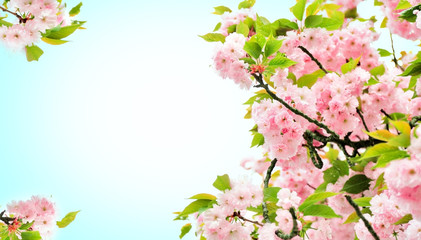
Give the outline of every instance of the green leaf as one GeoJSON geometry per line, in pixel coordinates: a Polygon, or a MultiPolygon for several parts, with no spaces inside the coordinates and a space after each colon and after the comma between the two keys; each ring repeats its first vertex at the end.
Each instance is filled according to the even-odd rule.
{"type": "Polygon", "coordinates": [[[277,52],[278,52],[282,45],[283,40],[278,40],[270,36],[268,40],[267,41],[264,52],[266,57],[268,57],[277,52]]]}
{"type": "Polygon", "coordinates": [[[245,8],[249,8],[253,7],[256,1],[257,0],[246,0],[244,1],[239,3],[238,8],[239,9],[245,8]]]}
{"type": "Polygon", "coordinates": [[[245,36],[246,37],[248,37],[249,33],[249,29],[247,24],[243,22],[241,22],[237,24],[236,28],[236,32],[245,36]]]}
{"type": "Polygon", "coordinates": [[[336,214],[333,209],[326,205],[312,205],[306,208],[305,208],[303,212],[304,216],[314,216],[326,218],[341,218],[341,216],[336,214]]]}
{"type": "Polygon", "coordinates": [[[278,53],[276,57],[272,59],[269,63],[269,66],[276,68],[286,68],[291,66],[297,63],[289,59],[282,55],[283,54],[278,53]]]}
{"type": "Polygon", "coordinates": [[[251,148],[255,146],[258,146],[256,147],[263,145],[265,141],[263,135],[259,133],[255,133],[252,141],[250,149],[251,148]]]}
{"type": "Polygon", "coordinates": [[[262,48],[257,42],[249,41],[247,42],[246,42],[244,46],[244,50],[252,57],[256,59],[258,59],[262,52],[262,48]]]}
{"type": "Polygon", "coordinates": [[[417,76],[421,74],[421,64],[420,62],[416,62],[407,67],[405,71],[400,75],[398,76],[417,76]]]}
{"type": "Polygon", "coordinates": [[[45,37],[42,37],[41,40],[51,45],[59,45],[69,42],[65,40],[56,39],[53,39],[45,37]]]}
{"type": "Polygon", "coordinates": [[[309,88],[310,88],[316,83],[318,79],[323,77],[325,76],[325,72],[320,69],[310,74],[306,74],[300,77],[297,81],[297,86],[301,88],[305,86],[306,86],[309,88]]]}
{"type": "Polygon", "coordinates": [[[408,123],[405,121],[398,121],[390,120],[389,122],[399,131],[404,134],[408,135],[409,137],[411,129],[409,123],[408,123]]]}
{"type": "Polygon", "coordinates": [[[402,159],[410,156],[408,154],[406,151],[398,150],[397,150],[391,152],[385,153],[379,157],[376,164],[373,168],[382,168],[387,166],[389,162],[390,162],[397,159],[402,159]]]}
{"type": "Polygon", "coordinates": [[[74,7],[69,11],[69,15],[72,17],[78,15],[80,13],[80,9],[82,5],[82,2],[79,3],[79,4],[74,7]]]}
{"type": "Polygon", "coordinates": [[[179,215],[180,216],[187,216],[193,213],[200,211],[201,209],[208,208],[210,202],[211,204],[212,200],[204,199],[199,199],[189,204],[179,215]]]}
{"type": "Polygon", "coordinates": [[[276,36],[285,36],[286,34],[286,32],[293,30],[298,30],[298,24],[287,19],[279,19],[270,25],[273,27],[276,36]]]}
{"type": "Polygon", "coordinates": [[[360,197],[362,198],[353,199],[353,200],[358,206],[363,207],[367,207],[371,206],[370,202],[372,198],[373,197],[360,197]]]}
{"type": "Polygon", "coordinates": [[[389,152],[393,152],[399,150],[398,148],[389,144],[385,143],[380,143],[370,148],[366,151],[361,159],[376,157],[389,152]]]}
{"type": "Polygon", "coordinates": [[[268,202],[267,201],[276,203],[278,202],[278,198],[277,195],[281,188],[279,187],[268,187],[263,190],[264,196],[263,202],[264,201],[268,202]]]}
{"type": "Polygon", "coordinates": [[[42,239],[39,232],[37,231],[24,231],[26,232],[22,232],[21,235],[22,240],[40,240],[42,239]]]}
{"type": "Polygon", "coordinates": [[[356,68],[360,60],[360,57],[356,58],[358,59],[350,59],[348,63],[346,63],[341,66],[341,70],[343,74],[347,73],[351,71],[356,68]]]}
{"type": "Polygon", "coordinates": [[[192,227],[191,223],[187,223],[189,224],[184,224],[186,225],[182,226],[180,235],[179,236],[180,240],[181,239],[190,231],[192,227]]]}
{"type": "Polygon", "coordinates": [[[339,155],[339,151],[331,147],[329,147],[329,151],[326,153],[326,157],[328,158],[331,163],[336,160],[337,160],[337,159],[339,155]]]}
{"type": "Polygon", "coordinates": [[[412,7],[412,5],[406,0],[400,0],[396,8],[394,9],[397,10],[406,9],[412,7]]]}
{"type": "Polygon", "coordinates": [[[13,26],[13,24],[9,22],[5,21],[1,19],[0,20],[0,26],[4,26],[9,27],[13,26]]]}
{"type": "Polygon", "coordinates": [[[233,11],[229,8],[225,6],[216,6],[218,7],[214,7],[215,11],[214,13],[213,11],[213,14],[220,15],[224,14],[225,12],[229,12],[229,13],[233,11]]]}
{"type": "Polygon", "coordinates": [[[214,32],[219,30],[222,25],[222,24],[220,21],[215,27],[213,31],[214,32]]]}
{"type": "Polygon", "coordinates": [[[363,131],[368,135],[372,137],[372,138],[384,141],[387,141],[392,138],[396,136],[398,136],[385,129],[381,129],[373,132],[369,132],[363,131]]]}
{"type": "Polygon", "coordinates": [[[205,35],[200,35],[198,36],[202,38],[206,41],[211,42],[219,42],[217,41],[224,43],[225,41],[225,36],[223,34],[217,33],[209,33],[205,35]]]}
{"type": "Polygon", "coordinates": [[[221,176],[217,176],[217,179],[214,181],[213,186],[218,189],[218,190],[223,191],[231,189],[230,180],[229,176],[226,174],[225,174],[221,176]]]}
{"type": "Polygon", "coordinates": [[[38,46],[34,45],[30,46],[25,46],[26,52],[27,61],[31,62],[32,61],[38,61],[41,56],[44,52],[38,46]]]}
{"type": "Polygon", "coordinates": [[[319,26],[323,21],[323,16],[321,15],[309,15],[305,20],[305,26],[308,28],[315,28],[319,26]]]}
{"type": "Polygon", "coordinates": [[[361,174],[357,175],[355,175],[350,178],[344,185],[344,187],[340,190],[353,194],[357,194],[369,189],[371,179],[367,178],[365,175],[361,174]]]}
{"type": "Polygon", "coordinates": [[[332,163],[334,169],[335,168],[338,172],[339,176],[344,176],[349,174],[349,167],[347,163],[348,162],[338,160],[334,160],[332,163]]]}
{"type": "Polygon", "coordinates": [[[405,148],[409,146],[410,144],[410,136],[406,134],[401,134],[397,136],[390,139],[389,138],[388,144],[392,145],[393,146],[401,147],[405,147],[405,148]]]}
{"type": "Polygon", "coordinates": [[[382,187],[384,184],[384,173],[385,172],[381,173],[379,177],[377,178],[376,183],[374,187],[375,188],[382,187]]]}
{"type": "Polygon", "coordinates": [[[342,27],[343,23],[344,22],[337,19],[327,18],[323,18],[321,23],[317,26],[323,28],[324,28],[329,31],[337,30],[338,29],[342,27]]]}
{"type": "Polygon", "coordinates": [[[301,21],[303,20],[304,10],[305,12],[305,7],[307,0],[297,0],[297,4],[290,8],[291,11],[298,20],[301,21]]]}
{"type": "Polygon", "coordinates": [[[406,224],[407,223],[413,219],[412,215],[410,214],[406,214],[406,215],[401,218],[401,219],[394,223],[394,225],[406,224]]]}
{"type": "Polygon", "coordinates": [[[316,0],[308,6],[306,10],[306,16],[308,16],[316,14],[320,9],[321,3],[322,5],[322,0],[316,0]]]}
{"type": "Polygon", "coordinates": [[[358,222],[360,218],[358,216],[356,213],[357,212],[354,212],[350,214],[343,224],[353,223],[354,222],[358,222]]]}
{"type": "Polygon", "coordinates": [[[26,230],[30,228],[34,223],[34,221],[33,221],[31,222],[30,222],[23,224],[19,227],[19,230],[26,230]]]}
{"type": "Polygon", "coordinates": [[[383,64],[382,64],[378,66],[373,68],[373,69],[370,70],[370,73],[375,76],[380,76],[384,74],[385,72],[385,68],[383,64]]]}
{"type": "Polygon", "coordinates": [[[410,22],[415,22],[417,18],[417,15],[413,14],[414,10],[416,10],[420,11],[421,9],[421,4],[420,4],[402,12],[399,17],[400,18],[404,19],[410,22]]]}
{"type": "Polygon", "coordinates": [[[62,27],[58,27],[48,30],[47,30],[45,34],[42,34],[43,37],[46,37],[52,39],[62,39],[67,37],[73,33],[80,27],[83,25],[81,24],[73,24],[73,25],[62,27]]]}
{"type": "Polygon", "coordinates": [[[75,220],[76,216],[80,211],[79,209],[79,211],[71,212],[70,212],[67,214],[66,215],[61,221],[57,221],[56,225],[60,228],[64,228],[66,227],[75,220]]]}
{"type": "Polygon", "coordinates": [[[387,26],[388,18],[386,17],[385,16],[381,23],[380,28],[386,28],[387,26]]]}
{"type": "Polygon", "coordinates": [[[249,42],[250,41],[255,42],[259,44],[259,46],[263,49],[266,44],[267,40],[266,37],[259,33],[258,33],[254,35],[250,38],[249,42]]]}
{"type": "Polygon", "coordinates": [[[190,199],[200,199],[215,200],[218,198],[210,194],[204,193],[200,193],[202,194],[197,194],[189,198],[190,199]]]}
{"type": "Polygon", "coordinates": [[[374,0],[374,6],[382,6],[383,4],[384,3],[378,0],[374,0]]]}
{"type": "Polygon", "coordinates": [[[339,177],[339,173],[337,169],[333,167],[327,169],[322,173],[324,173],[323,178],[325,183],[332,183],[335,184],[339,177]]]}
{"type": "Polygon", "coordinates": [[[314,204],[324,200],[327,198],[338,195],[340,193],[328,192],[322,192],[318,193],[314,193],[307,197],[305,201],[299,206],[298,210],[301,212],[306,211],[304,210],[314,204]]]}

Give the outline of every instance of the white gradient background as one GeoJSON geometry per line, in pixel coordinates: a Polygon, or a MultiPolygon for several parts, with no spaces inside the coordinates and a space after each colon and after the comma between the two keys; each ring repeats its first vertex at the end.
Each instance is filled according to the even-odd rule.
{"type": "MultiPolygon", "coordinates": [[[[39,43],[45,53],[38,62],[27,63],[23,53],[13,53],[0,47],[0,152],[2,188],[0,202],[3,209],[10,200],[28,199],[32,195],[53,196],[62,218],[68,211],[81,210],[75,222],[55,235],[57,240],[95,239],[178,239],[179,231],[184,222],[173,222],[173,212],[181,209],[190,202],[186,198],[200,192],[217,193],[211,185],[217,174],[230,173],[233,177],[243,173],[237,165],[244,157],[258,156],[259,151],[249,149],[251,137],[248,131],[254,124],[243,119],[245,108],[242,104],[251,94],[240,90],[230,81],[219,78],[210,67],[213,44],[207,43],[197,36],[211,31],[220,18],[211,14],[214,6],[225,5],[235,9],[239,1],[133,1],[100,1],[86,0],[78,19],[88,21],[86,30],[77,32],[71,36],[72,42],[57,47],[39,43]]],[[[258,13],[272,20],[282,17],[290,18],[289,8],[294,0],[259,0],[255,8],[258,13]]],[[[390,48],[386,34],[383,48],[390,48]]],[[[68,6],[75,6],[79,1],[70,0],[68,6]]],[[[185,239],[195,239],[191,232],[185,239]]]]}

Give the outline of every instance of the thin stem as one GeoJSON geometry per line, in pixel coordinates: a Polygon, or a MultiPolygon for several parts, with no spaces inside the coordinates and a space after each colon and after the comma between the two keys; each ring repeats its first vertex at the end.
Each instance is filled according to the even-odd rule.
{"type": "Polygon", "coordinates": [[[365,128],[368,133],[369,131],[369,130],[367,126],[364,118],[359,108],[356,109],[358,115],[359,115],[365,128]]]}
{"type": "Polygon", "coordinates": [[[5,12],[9,13],[13,15],[19,19],[19,23],[27,23],[25,22],[29,19],[28,18],[24,18],[18,14],[7,9],[2,6],[0,6],[0,9],[5,12]]]}
{"type": "Polygon", "coordinates": [[[15,219],[16,218],[4,217],[3,216],[5,212],[5,210],[1,212],[0,215],[0,221],[4,222],[6,225],[10,225],[10,222],[13,222],[15,219]]]}
{"type": "Polygon", "coordinates": [[[292,206],[289,210],[290,213],[292,217],[293,221],[293,227],[290,233],[288,234],[283,233],[281,230],[277,230],[275,233],[276,235],[282,239],[287,240],[294,238],[294,237],[299,235],[300,232],[298,228],[297,219],[295,212],[295,210],[292,206]]]}
{"type": "Polygon", "coordinates": [[[368,221],[361,212],[358,206],[352,199],[349,195],[346,195],[345,197],[351,206],[355,209],[356,213],[364,223],[364,224],[370,233],[376,240],[380,240],[379,236],[377,234],[372,227],[368,221]]]}
{"type": "Polygon", "coordinates": [[[392,34],[390,31],[390,36],[391,44],[393,55],[393,62],[394,62],[396,67],[403,71],[406,70],[403,67],[399,65],[396,57],[395,52],[393,40],[392,34]]]}
{"type": "Polygon", "coordinates": [[[262,74],[258,74],[254,73],[251,75],[255,76],[256,81],[260,84],[255,87],[260,87],[264,88],[269,95],[275,100],[279,102],[285,107],[292,112],[302,117],[311,123],[313,123],[319,127],[325,130],[330,134],[339,137],[337,133],[336,133],[330,129],[324,124],[316,120],[311,118],[302,112],[295,108],[291,106],[286,102],[282,99],[280,98],[274,93],[270,90],[268,85],[263,82],[262,74]]]}
{"type": "Polygon", "coordinates": [[[263,224],[262,224],[257,221],[253,221],[245,218],[241,215],[240,211],[236,212],[234,212],[232,216],[233,217],[237,217],[242,220],[248,222],[258,225],[262,227],[263,227],[263,224]]]}
{"type": "MultiPolygon", "coordinates": [[[[271,177],[272,173],[273,170],[276,164],[277,160],[276,158],[272,160],[270,165],[267,171],[264,181],[264,189],[268,188],[269,184],[269,181],[271,177]]],[[[269,218],[269,214],[266,202],[264,201],[263,200],[262,207],[263,211],[263,215],[265,222],[269,223],[271,222],[269,218]]]]}
{"type": "Polygon", "coordinates": [[[409,123],[411,128],[415,127],[417,122],[420,121],[421,121],[421,116],[414,116],[409,123]]]}
{"type": "Polygon", "coordinates": [[[315,62],[321,70],[327,74],[328,72],[318,60],[304,47],[302,46],[298,46],[298,48],[299,48],[311,58],[311,60],[315,62]]]}

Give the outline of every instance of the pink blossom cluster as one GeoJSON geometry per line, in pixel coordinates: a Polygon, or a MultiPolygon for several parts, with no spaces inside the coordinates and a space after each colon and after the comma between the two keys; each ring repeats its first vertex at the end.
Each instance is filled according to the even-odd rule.
{"type": "Polygon", "coordinates": [[[292,31],[287,32],[287,36],[283,37],[284,41],[280,51],[286,54],[289,58],[298,63],[288,69],[298,78],[303,75],[311,73],[319,69],[316,63],[313,62],[309,56],[298,48],[298,46],[303,46],[311,52],[315,58],[319,60],[326,69],[331,71],[340,72],[340,67],[352,58],[355,59],[361,56],[360,62],[362,69],[369,70],[379,65],[379,55],[375,49],[370,46],[372,42],[377,40],[379,35],[369,29],[374,26],[371,21],[363,22],[353,21],[344,28],[340,30],[328,31],[322,28],[308,28],[299,33],[292,31]]]}
{"type": "MultiPolygon", "coordinates": [[[[370,208],[372,215],[367,217],[371,224],[374,230],[378,235],[380,239],[391,240],[396,239],[393,234],[400,234],[397,236],[402,236],[402,231],[404,231],[406,226],[400,225],[395,225],[394,223],[401,219],[406,213],[401,207],[398,202],[388,191],[384,191],[384,192],[378,195],[374,196],[370,202],[371,206],[370,208]]],[[[371,235],[368,231],[361,219],[355,226],[355,231],[360,240],[368,239],[372,239],[371,235]]]]}
{"type": "Polygon", "coordinates": [[[59,26],[65,26],[71,24],[68,12],[64,11],[64,6],[59,4],[57,0],[10,0],[9,5],[9,10],[18,13],[26,21],[21,21],[21,23],[17,23],[9,27],[5,26],[0,26],[0,41],[4,43],[9,48],[16,50],[22,50],[25,46],[29,46],[36,42],[41,38],[41,34],[47,30],[59,26]]]}
{"type": "Polygon", "coordinates": [[[348,10],[356,8],[357,6],[362,0],[334,0],[334,3],[340,5],[345,9],[343,10],[348,10]]]}
{"type": "Polygon", "coordinates": [[[218,204],[202,213],[198,218],[199,231],[209,240],[230,239],[251,239],[250,233],[254,230],[253,224],[246,224],[235,220],[234,213],[238,212],[243,216],[247,216],[251,214],[246,209],[249,207],[256,207],[262,203],[263,199],[263,194],[260,187],[254,185],[247,179],[244,179],[236,181],[231,181],[231,189],[227,190],[217,198],[218,204]]]}
{"type": "Polygon", "coordinates": [[[411,144],[408,148],[408,152],[412,155],[410,159],[404,159],[391,162],[386,168],[384,177],[388,187],[390,190],[392,195],[397,198],[402,208],[407,212],[411,213],[416,221],[421,221],[421,178],[419,177],[421,174],[421,141],[420,137],[421,129],[417,127],[416,133],[411,138],[411,144]]]}
{"type": "Polygon", "coordinates": [[[252,10],[248,8],[244,9],[244,8],[238,11],[234,12],[226,12],[221,16],[222,18],[221,27],[219,31],[223,34],[223,35],[228,36],[228,28],[233,25],[235,25],[239,23],[249,17],[250,18],[254,20],[256,19],[256,14],[252,12],[252,10]]]}
{"type": "Polygon", "coordinates": [[[264,100],[259,103],[255,103],[252,108],[252,115],[258,127],[259,133],[263,134],[265,138],[265,143],[263,147],[269,152],[269,158],[276,158],[280,160],[287,160],[296,155],[304,140],[302,136],[304,132],[304,128],[300,124],[300,123],[294,120],[294,114],[290,112],[279,103],[268,100],[264,100]]]}
{"type": "Polygon", "coordinates": [[[217,50],[214,59],[214,65],[220,76],[224,78],[230,78],[242,88],[250,89],[252,83],[247,69],[249,65],[239,59],[246,57],[246,53],[243,49],[246,39],[243,35],[237,33],[233,33],[226,37],[225,43],[217,46],[217,50]]]}
{"type": "MultiPolygon", "coordinates": [[[[399,4],[400,0],[378,0],[384,3],[382,10],[385,15],[388,19],[387,23],[387,27],[391,30],[391,32],[409,40],[416,40],[421,38],[421,29],[417,27],[417,23],[409,22],[399,18],[399,13],[404,10],[396,10],[397,5],[399,4]]],[[[416,4],[420,1],[414,0],[410,3],[416,4]]]]}
{"type": "Polygon", "coordinates": [[[30,200],[24,201],[13,201],[7,205],[7,209],[9,213],[20,219],[25,223],[34,221],[32,228],[35,231],[39,231],[43,239],[48,239],[53,234],[53,230],[55,225],[56,215],[56,211],[55,204],[50,201],[46,198],[34,196],[30,200]]]}

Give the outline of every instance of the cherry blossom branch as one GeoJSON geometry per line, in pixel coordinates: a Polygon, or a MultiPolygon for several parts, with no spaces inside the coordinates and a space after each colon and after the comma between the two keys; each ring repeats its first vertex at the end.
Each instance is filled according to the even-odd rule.
{"type": "Polygon", "coordinates": [[[421,121],[421,116],[414,116],[409,123],[411,128],[415,127],[417,122],[421,121]]]}
{"type": "Polygon", "coordinates": [[[314,61],[323,72],[327,74],[328,72],[318,60],[304,47],[302,46],[298,46],[298,48],[299,48],[310,57],[312,61],[314,61]]]}
{"type": "MultiPolygon", "coordinates": [[[[295,210],[292,206],[289,210],[293,220],[293,227],[290,233],[288,234],[283,233],[281,230],[277,230],[276,229],[275,234],[279,237],[286,240],[292,239],[294,237],[299,235],[299,233],[296,214],[295,215],[295,210]]],[[[268,188],[269,187],[269,183],[272,173],[273,170],[277,162],[276,158],[272,160],[270,165],[267,171],[264,181],[264,189],[268,188]]],[[[263,216],[266,223],[271,223],[270,219],[269,219],[267,206],[265,201],[264,200],[262,204],[263,212],[263,216]]],[[[254,221],[250,221],[250,222],[255,223],[254,221]]]]}
{"type": "Polygon", "coordinates": [[[398,63],[395,53],[394,45],[393,40],[392,34],[390,31],[390,37],[392,50],[393,56],[393,62],[394,62],[396,67],[400,69],[402,71],[406,70],[401,66],[398,63]]]}
{"type": "Polygon", "coordinates": [[[19,23],[24,23],[29,19],[21,17],[20,15],[5,8],[1,6],[0,5],[0,9],[5,12],[9,13],[13,15],[19,19],[19,23]]]}
{"type": "Polygon", "coordinates": [[[241,215],[240,211],[236,211],[238,212],[234,212],[232,216],[233,217],[237,217],[242,220],[248,222],[255,224],[259,226],[263,227],[263,224],[259,223],[258,221],[254,221],[247,219],[241,215]]]}
{"type": "Polygon", "coordinates": [[[369,130],[367,126],[364,118],[359,108],[356,108],[357,113],[360,117],[364,126],[364,128],[367,129],[365,130],[369,132],[369,130]]]}
{"type": "Polygon", "coordinates": [[[306,131],[303,136],[308,141],[308,146],[310,151],[310,155],[313,163],[317,168],[322,168],[323,164],[321,159],[313,145],[313,140],[316,140],[324,144],[331,142],[332,143],[336,143],[341,150],[345,154],[347,162],[350,167],[354,165],[349,158],[354,157],[358,154],[358,149],[368,147],[384,141],[376,140],[377,139],[361,140],[356,142],[349,140],[349,134],[342,139],[340,137],[337,133],[333,131],[327,126],[319,121],[312,118],[295,108],[291,106],[286,102],[282,99],[278,97],[275,93],[271,91],[268,84],[264,83],[262,75],[259,73],[253,73],[251,74],[259,84],[254,87],[263,87],[269,95],[275,100],[281,103],[282,105],[295,114],[300,116],[324,130],[331,135],[329,136],[325,136],[316,131],[314,132],[306,131]],[[351,156],[346,150],[346,146],[349,146],[354,149],[354,150],[351,156]]]}
{"type": "Polygon", "coordinates": [[[295,212],[295,210],[292,206],[290,209],[289,207],[289,211],[292,217],[293,221],[293,227],[290,233],[288,234],[283,233],[281,230],[277,230],[275,233],[276,235],[282,239],[287,240],[294,238],[294,237],[299,235],[300,232],[298,228],[297,219],[295,212]]]}
{"type": "Polygon", "coordinates": [[[364,223],[364,224],[370,233],[373,237],[374,239],[379,240],[381,239],[379,237],[372,227],[368,221],[363,215],[358,206],[352,199],[349,195],[346,195],[345,197],[351,206],[355,209],[356,213],[364,223]]]}
{"type": "Polygon", "coordinates": [[[5,224],[10,225],[9,221],[10,222],[13,222],[15,219],[16,218],[4,217],[3,216],[5,212],[5,210],[1,212],[0,215],[0,221],[4,222],[5,224]]]}
{"type": "Polygon", "coordinates": [[[256,80],[256,81],[260,84],[254,87],[263,87],[270,96],[275,100],[279,102],[285,107],[293,113],[302,117],[308,121],[327,131],[329,134],[337,136],[339,139],[339,135],[330,129],[324,124],[316,120],[311,118],[302,112],[295,108],[291,106],[286,102],[282,99],[280,98],[274,93],[270,90],[268,84],[263,83],[263,78],[261,74],[259,73],[253,73],[252,75],[256,80]]]}
{"type": "MultiPolygon", "coordinates": [[[[264,189],[268,188],[269,186],[269,181],[271,177],[272,173],[273,170],[276,164],[277,160],[276,158],[272,160],[270,165],[267,171],[264,181],[264,189]]],[[[269,223],[271,222],[268,215],[268,210],[267,205],[265,201],[263,201],[262,204],[263,215],[265,222],[269,223]]]]}

